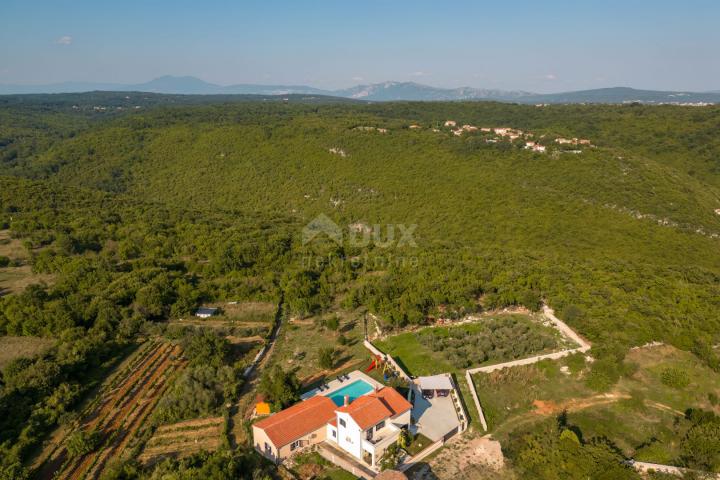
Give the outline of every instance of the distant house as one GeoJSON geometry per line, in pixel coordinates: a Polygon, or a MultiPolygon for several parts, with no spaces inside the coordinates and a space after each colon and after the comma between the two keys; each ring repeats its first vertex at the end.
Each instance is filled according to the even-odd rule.
{"type": "Polygon", "coordinates": [[[409,126],[410,129],[421,129],[422,127],[420,125],[414,124],[409,126]]]}
{"type": "Polygon", "coordinates": [[[546,147],[542,145],[537,144],[532,147],[533,152],[544,153],[546,152],[546,147]]]}
{"type": "Polygon", "coordinates": [[[208,318],[213,316],[217,314],[218,312],[218,308],[210,307],[199,307],[195,313],[195,316],[201,318],[208,318]]]}
{"type": "Polygon", "coordinates": [[[482,127],[480,130],[483,132],[492,132],[492,128],[486,127],[482,127]]]}
{"type": "Polygon", "coordinates": [[[456,126],[456,122],[452,120],[447,120],[444,124],[445,127],[454,127],[456,126]]]}

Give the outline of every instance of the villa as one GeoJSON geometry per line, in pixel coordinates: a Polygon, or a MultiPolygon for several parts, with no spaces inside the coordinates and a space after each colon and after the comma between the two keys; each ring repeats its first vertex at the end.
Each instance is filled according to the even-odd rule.
{"type": "Polygon", "coordinates": [[[394,389],[384,386],[361,372],[355,371],[322,390],[316,389],[304,395],[302,401],[252,425],[255,450],[278,464],[300,449],[325,442],[329,446],[348,454],[374,469],[387,448],[398,440],[401,431],[408,428],[411,422],[412,404],[394,389]]]}

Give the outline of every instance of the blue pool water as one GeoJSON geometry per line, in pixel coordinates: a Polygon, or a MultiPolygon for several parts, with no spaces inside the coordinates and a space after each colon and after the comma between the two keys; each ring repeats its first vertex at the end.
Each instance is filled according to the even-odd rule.
{"type": "Polygon", "coordinates": [[[363,380],[359,379],[327,395],[337,406],[342,406],[344,403],[344,398],[347,394],[351,402],[360,397],[373,390],[373,386],[363,380]]]}

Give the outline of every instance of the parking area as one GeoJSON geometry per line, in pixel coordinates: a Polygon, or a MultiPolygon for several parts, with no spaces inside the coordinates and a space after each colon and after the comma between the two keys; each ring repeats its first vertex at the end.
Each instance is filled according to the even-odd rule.
{"type": "Polygon", "coordinates": [[[442,397],[436,396],[430,399],[424,398],[420,390],[415,388],[412,416],[415,420],[415,426],[418,432],[435,442],[441,439],[450,432],[460,427],[460,422],[451,396],[442,397]]]}

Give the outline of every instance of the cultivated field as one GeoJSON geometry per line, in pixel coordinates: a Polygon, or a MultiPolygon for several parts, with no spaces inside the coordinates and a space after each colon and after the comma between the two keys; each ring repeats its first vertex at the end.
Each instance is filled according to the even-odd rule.
{"type": "Polygon", "coordinates": [[[2,336],[0,339],[0,371],[13,360],[20,358],[30,358],[43,353],[53,345],[55,341],[51,339],[36,337],[24,337],[2,336]]]}
{"type": "Polygon", "coordinates": [[[213,417],[211,418],[197,419],[160,426],[146,444],[142,454],[137,458],[142,464],[151,465],[166,457],[181,458],[196,453],[202,450],[211,451],[216,450],[220,445],[222,441],[224,422],[224,417],[213,417]]]}
{"type": "Polygon", "coordinates": [[[538,315],[507,314],[495,315],[470,323],[452,326],[430,327],[387,337],[373,342],[380,350],[394,357],[398,362],[410,375],[430,375],[442,372],[458,372],[467,368],[527,357],[536,354],[548,353],[560,348],[563,341],[557,331],[543,324],[538,315]]]}
{"type": "Polygon", "coordinates": [[[85,408],[80,421],[75,430],[81,430],[86,432],[97,431],[99,438],[98,447],[89,453],[74,457],[68,453],[67,443],[73,432],[73,428],[47,448],[43,455],[45,460],[38,473],[38,478],[82,479],[97,479],[109,462],[123,454],[150,414],[169,385],[171,377],[185,367],[186,362],[181,359],[182,351],[181,347],[166,342],[150,341],[142,346],[109,380],[97,398],[85,408]]]}

